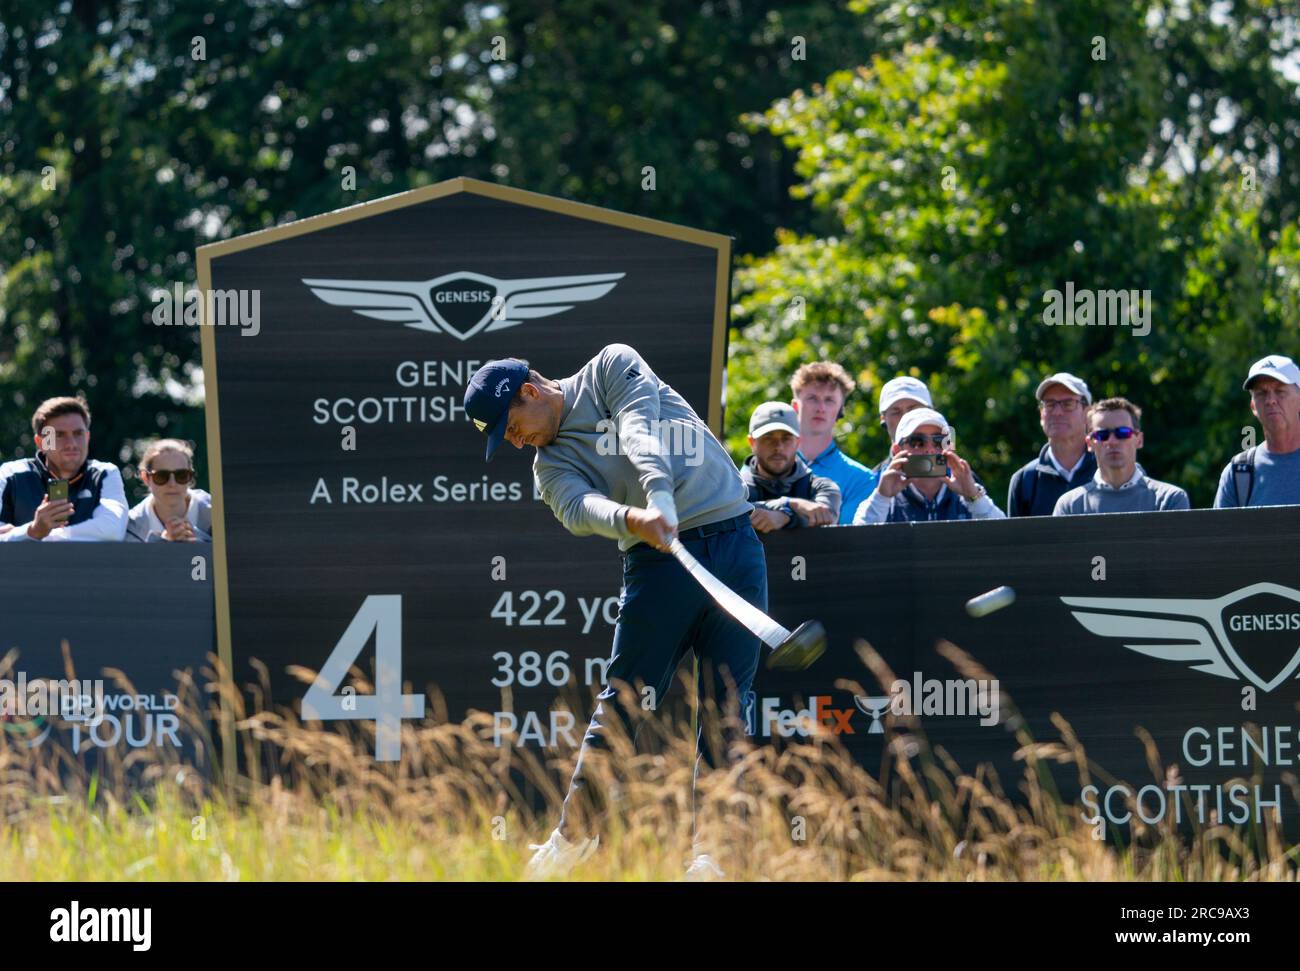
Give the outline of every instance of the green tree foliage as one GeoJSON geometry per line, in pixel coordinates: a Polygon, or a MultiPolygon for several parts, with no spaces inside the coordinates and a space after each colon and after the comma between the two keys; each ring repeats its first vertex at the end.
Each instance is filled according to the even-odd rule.
{"type": "Polygon", "coordinates": [[[93,409],[93,456],[131,465],[145,439],[162,434],[196,440],[201,480],[206,481],[197,333],[192,328],[156,327],[148,321],[156,289],[195,284],[193,253],[199,245],[453,177],[473,176],[736,235],[751,252],[769,248],[777,224],[805,231],[817,227],[812,207],[790,196],[793,154],[773,133],[748,130],[740,117],[861,57],[870,27],[846,8],[826,4],[713,2],[452,3],[446,0],[304,4],[191,0],[80,0],[49,4],[0,1],[0,460],[33,453],[29,419],[35,404],[51,394],[83,393],[93,409]],[[641,189],[645,165],[656,166],[655,192],[641,189]]]}
{"type": "Polygon", "coordinates": [[[790,196],[793,157],[773,134],[741,124],[741,114],[764,109],[776,97],[858,61],[874,44],[874,26],[839,3],[749,3],[730,0],[643,3],[579,0],[558,4],[536,0],[509,2],[487,32],[500,37],[508,59],[488,110],[498,134],[492,152],[497,175],[506,181],[538,191],[589,201],[636,214],[682,222],[735,236],[740,253],[769,250],[776,228],[809,224],[808,206],[790,196]],[[644,191],[642,171],[653,165],[657,188],[644,191]]]}
{"type": "Polygon", "coordinates": [[[195,285],[193,253],[198,245],[459,173],[456,161],[428,162],[435,146],[452,156],[469,151],[477,128],[450,118],[456,105],[443,102],[444,82],[431,74],[430,57],[459,50],[464,26],[458,6],[429,10],[409,31],[410,9],[356,2],[312,7],[179,1],[172,3],[7,4],[0,12],[0,128],[4,157],[0,175],[0,272],[0,457],[34,454],[29,420],[35,404],[52,394],[82,393],[92,409],[92,456],[122,464],[128,479],[145,439],[165,434],[195,440],[200,482],[207,479],[197,329],[155,326],[149,321],[156,289],[195,285]],[[349,162],[357,167],[357,191],[343,191],[340,169],[349,162]],[[430,126],[405,123],[412,104],[430,126]]]}
{"type": "Polygon", "coordinates": [[[743,456],[745,418],[759,400],[788,397],[787,377],[801,362],[824,357],[842,362],[861,383],[843,424],[845,450],[873,464],[888,447],[876,420],[875,391],[888,378],[905,373],[924,378],[958,433],[959,445],[1002,503],[1011,472],[1036,454],[1042,439],[1031,392],[1045,374],[1066,369],[1086,377],[1096,396],[1125,394],[1146,409],[1147,446],[1140,459],[1151,474],[1187,487],[1195,505],[1210,505],[1221,466],[1238,450],[1250,415],[1240,383],[1251,360],[1271,351],[1299,355],[1300,187],[1293,151],[1300,128],[1300,98],[1283,62],[1300,48],[1295,17],[1264,1],[1226,5],[1139,3],[1110,0],[992,0],[909,5],[863,0],[854,7],[877,26],[883,49],[861,68],[833,73],[809,92],[797,91],[750,121],[798,150],[799,194],[837,222],[827,234],[782,232],[774,253],[749,259],[737,277],[729,367],[729,446],[743,456]],[[1076,288],[1151,290],[1152,328],[1144,338],[1123,327],[1052,327],[1043,323],[1044,294],[1071,281],[1076,288]]]}

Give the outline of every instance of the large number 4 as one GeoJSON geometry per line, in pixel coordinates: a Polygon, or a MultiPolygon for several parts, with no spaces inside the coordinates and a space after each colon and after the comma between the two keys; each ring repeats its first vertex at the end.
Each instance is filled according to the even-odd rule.
{"type": "Polygon", "coordinates": [[[376,724],[376,761],[399,761],[401,748],[400,727],[402,718],[423,718],[425,710],[424,694],[401,694],[401,595],[369,595],[356,613],[302,700],[303,720],[374,720],[376,724]],[[375,634],[376,664],[375,692],[371,695],[351,696],[335,694],[368,642],[372,630],[375,634]]]}

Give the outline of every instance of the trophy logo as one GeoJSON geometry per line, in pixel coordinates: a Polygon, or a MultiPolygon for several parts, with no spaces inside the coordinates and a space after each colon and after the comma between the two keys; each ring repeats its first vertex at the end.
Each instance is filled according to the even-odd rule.
{"type": "Polygon", "coordinates": [[[753,736],[757,734],[757,699],[756,692],[752,689],[745,692],[742,701],[742,709],[746,736],[753,736]]]}
{"type": "Polygon", "coordinates": [[[871,724],[866,734],[884,734],[884,729],[881,718],[890,705],[891,696],[875,696],[855,695],[854,700],[859,710],[870,716],[871,724]]]}

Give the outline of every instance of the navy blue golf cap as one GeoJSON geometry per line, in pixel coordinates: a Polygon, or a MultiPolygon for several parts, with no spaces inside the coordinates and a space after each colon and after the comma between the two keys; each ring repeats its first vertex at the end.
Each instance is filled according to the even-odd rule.
{"type": "Polygon", "coordinates": [[[474,374],[467,385],[463,401],[464,409],[476,427],[487,435],[485,460],[490,460],[503,440],[508,422],[508,412],[510,403],[520,387],[528,380],[529,369],[526,364],[517,360],[492,360],[481,366],[474,374]]]}

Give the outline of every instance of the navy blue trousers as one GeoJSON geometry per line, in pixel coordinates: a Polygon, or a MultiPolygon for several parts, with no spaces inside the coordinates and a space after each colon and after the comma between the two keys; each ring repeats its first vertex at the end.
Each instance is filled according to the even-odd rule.
{"type": "MultiPolygon", "coordinates": [[[[696,692],[700,707],[696,773],[701,759],[712,768],[719,761],[705,737],[705,727],[718,730],[726,752],[743,732],[743,720],[738,731],[730,718],[713,721],[706,716],[705,700],[710,698],[722,715],[730,704],[742,705],[756,671],[761,650],[760,640],[725,612],[673,556],[640,543],[622,555],[624,581],[606,681],[585,734],[558,828],[568,839],[587,834],[573,816],[581,814],[590,819],[599,814],[583,773],[592,749],[606,748],[608,731],[616,725],[634,739],[645,711],[627,712],[618,692],[622,686],[633,690],[633,704],[640,707],[647,687],[656,706],[666,697],[674,673],[687,651],[694,650],[698,663],[696,692]]],[[[766,611],[768,594],[764,547],[747,519],[738,529],[681,541],[702,565],[750,603],[766,611]]]]}

